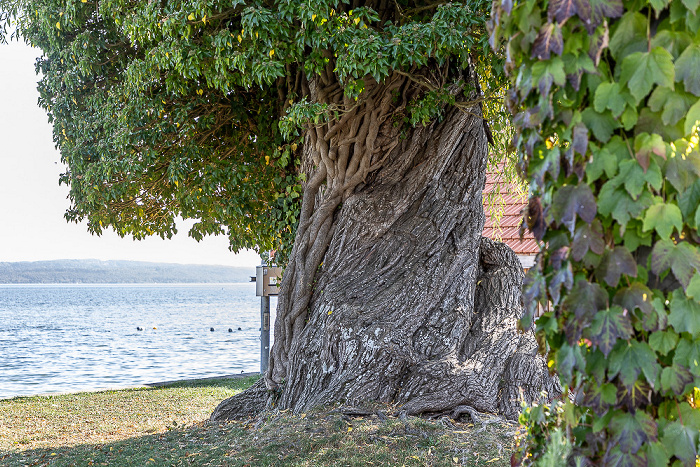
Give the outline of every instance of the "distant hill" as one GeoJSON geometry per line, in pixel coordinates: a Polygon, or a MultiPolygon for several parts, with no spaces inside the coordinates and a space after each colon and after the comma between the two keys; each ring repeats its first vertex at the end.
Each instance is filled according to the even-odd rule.
{"type": "Polygon", "coordinates": [[[125,261],[73,260],[56,260],[52,261],[24,262],[0,262],[0,283],[193,283],[233,283],[248,282],[255,273],[255,268],[245,268],[205,265],[195,265],[125,261]]]}

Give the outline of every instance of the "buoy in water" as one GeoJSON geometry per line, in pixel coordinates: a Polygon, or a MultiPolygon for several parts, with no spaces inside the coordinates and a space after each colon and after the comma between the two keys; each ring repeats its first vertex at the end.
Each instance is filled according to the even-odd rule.
{"type": "Polygon", "coordinates": [[[241,331],[242,330],[241,327],[238,327],[238,330],[241,331]]]}
{"type": "Polygon", "coordinates": [[[232,328],[229,328],[228,331],[229,333],[233,332],[232,328]]]}
{"type": "Polygon", "coordinates": [[[154,326],[153,329],[156,330],[157,330],[157,327],[154,326]]]}
{"type": "Polygon", "coordinates": [[[137,326],[137,331],[143,331],[143,328],[137,326]]]}
{"type": "Polygon", "coordinates": [[[214,332],[215,330],[212,326],[210,329],[211,332],[214,332]]]}

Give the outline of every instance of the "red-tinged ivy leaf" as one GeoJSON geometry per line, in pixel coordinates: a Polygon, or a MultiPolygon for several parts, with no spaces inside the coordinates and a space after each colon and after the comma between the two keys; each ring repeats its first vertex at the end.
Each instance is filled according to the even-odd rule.
{"type": "Polygon", "coordinates": [[[604,280],[610,287],[616,287],[622,274],[632,277],[637,277],[637,264],[628,249],[622,246],[617,246],[612,251],[606,250],[596,270],[596,277],[600,280],[604,280]]]}
{"type": "Polygon", "coordinates": [[[661,355],[667,355],[672,350],[674,350],[679,340],[679,335],[671,331],[658,331],[652,333],[649,337],[649,344],[651,348],[661,355]]]}
{"type": "Polygon", "coordinates": [[[615,30],[610,40],[609,48],[614,58],[619,64],[625,56],[626,57],[636,52],[642,52],[648,50],[648,45],[646,33],[647,29],[647,17],[638,12],[632,11],[627,11],[619,21],[615,30]]]}
{"type": "Polygon", "coordinates": [[[523,300],[525,304],[525,311],[523,316],[520,321],[520,327],[524,330],[528,330],[531,328],[538,311],[538,303],[546,301],[546,283],[544,278],[537,270],[537,268],[531,268],[525,276],[523,283],[523,300]]]}
{"type": "Polygon", "coordinates": [[[599,284],[589,282],[584,279],[579,279],[562,303],[562,307],[566,310],[574,313],[577,321],[587,323],[591,321],[599,310],[607,309],[607,293],[601,288],[599,284]]]}
{"type": "Polygon", "coordinates": [[[557,351],[555,356],[556,368],[563,384],[567,384],[571,381],[572,373],[574,367],[580,368],[584,368],[585,365],[584,360],[581,354],[581,348],[578,344],[570,345],[563,343],[557,351]]]}
{"type": "Polygon", "coordinates": [[[663,445],[686,465],[694,465],[697,455],[698,429],[691,426],[685,426],[679,421],[674,421],[664,427],[661,441],[663,445]]]}
{"type": "MultiPolygon", "coordinates": [[[[687,219],[692,219],[693,215],[700,204],[700,178],[693,183],[686,190],[682,192],[678,199],[678,205],[684,218],[687,219]]],[[[678,157],[674,157],[669,160],[669,164],[673,160],[682,159],[678,157]]]]}
{"type": "Polygon", "coordinates": [[[561,188],[554,193],[552,204],[552,213],[556,221],[567,227],[569,231],[573,234],[575,226],[576,215],[589,224],[595,219],[596,211],[596,204],[595,199],[590,188],[587,184],[580,184],[576,186],[567,185],[561,188]]]}
{"type": "Polygon", "coordinates": [[[640,133],[635,138],[634,146],[635,156],[646,173],[651,159],[651,154],[655,154],[665,159],[666,159],[666,146],[660,135],[656,134],[640,133]]]}
{"type": "Polygon", "coordinates": [[[627,340],[634,332],[629,318],[625,315],[620,307],[616,306],[606,310],[599,311],[596,315],[587,334],[594,346],[600,350],[606,357],[610,354],[615,345],[620,338],[627,340]]]}
{"type": "Polygon", "coordinates": [[[527,211],[526,222],[529,230],[537,240],[541,240],[543,237],[546,230],[546,224],[540,198],[534,196],[529,198],[527,211]]]}
{"type": "Polygon", "coordinates": [[[643,228],[645,232],[655,229],[662,239],[667,239],[670,237],[674,227],[681,233],[683,226],[683,219],[680,209],[674,204],[660,202],[649,207],[644,217],[643,228]]]}
{"type": "Polygon", "coordinates": [[[639,282],[633,282],[629,287],[619,290],[613,298],[613,304],[620,306],[632,313],[635,309],[639,309],[644,315],[647,315],[653,311],[653,306],[651,301],[652,297],[652,291],[643,284],[639,282]]]}
{"type": "Polygon", "coordinates": [[[694,381],[694,376],[684,367],[675,365],[673,366],[664,368],[661,373],[661,385],[664,390],[671,390],[677,396],[681,396],[686,393],[685,389],[687,385],[691,385],[694,381]]]}
{"type": "Polygon", "coordinates": [[[592,132],[595,138],[602,143],[606,143],[610,138],[616,129],[620,128],[620,122],[614,118],[610,112],[605,112],[601,113],[597,112],[592,108],[588,106],[581,114],[582,119],[585,124],[592,132]]]}
{"type": "Polygon", "coordinates": [[[672,89],[674,88],[675,70],[673,62],[673,58],[669,52],[661,47],[655,47],[649,52],[636,52],[624,58],[621,67],[620,84],[627,84],[633,97],[639,102],[650,93],[654,84],[672,89]]]}
{"type": "Polygon", "coordinates": [[[658,276],[670,268],[676,278],[683,286],[686,291],[692,278],[696,271],[700,271],[700,252],[697,248],[685,242],[680,243],[676,246],[672,241],[664,239],[657,242],[652,250],[651,261],[651,266],[652,272],[658,276]]]}
{"type": "Polygon", "coordinates": [[[641,410],[634,414],[628,413],[621,413],[617,414],[612,418],[609,428],[613,436],[613,442],[618,444],[621,450],[628,454],[636,454],[644,443],[653,442],[657,441],[657,426],[653,418],[641,410]]]}
{"type": "Polygon", "coordinates": [[[584,393],[583,405],[592,409],[597,415],[601,416],[613,405],[617,402],[617,389],[613,384],[609,383],[599,384],[592,380],[585,388],[584,393]]]}
{"type": "Polygon", "coordinates": [[[563,40],[561,28],[558,23],[552,23],[550,22],[541,27],[532,47],[532,57],[542,60],[549,60],[552,52],[558,55],[561,55],[563,50],[563,40]]]}
{"type": "Polygon", "coordinates": [[[563,284],[569,291],[573,285],[573,274],[571,264],[567,263],[566,267],[558,269],[550,281],[548,288],[551,298],[552,304],[556,306],[559,303],[561,287],[563,284]]]}
{"type": "Polygon", "coordinates": [[[695,338],[700,337],[700,303],[692,299],[688,299],[679,288],[672,293],[672,297],[670,303],[670,307],[669,322],[677,332],[686,332],[695,338]]]}
{"type": "Polygon", "coordinates": [[[532,67],[532,79],[534,84],[535,82],[541,95],[545,96],[549,94],[552,85],[564,86],[566,83],[566,75],[564,69],[564,63],[559,56],[547,61],[537,61],[532,67]]]}
{"type": "Polygon", "coordinates": [[[605,245],[600,221],[596,219],[590,224],[584,223],[580,223],[576,229],[572,245],[572,258],[576,261],[581,261],[589,250],[597,254],[603,254],[605,249],[605,245]]]}
{"type": "Polygon", "coordinates": [[[676,81],[683,81],[685,90],[699,97],[700,97],[700,66],[700,44],[690,44],[677,59],[675,63],[676,77],[676,81]]]}
{"type": "Polygon", "coordinates": [[[622,87],[617,83],[606,82],[599,84],[595,92],[594,103],[595,111],[601,113],[607,109],[611,110],[614,117],[619,117],[624,110],[627,104],[622,94],[622,87]]]}
{"type": "Polygon", "coordinates": [[[655,353],[645,342],[640,342],[633,340],[628,343],[619,340],[609,357],[608,370],[608,378],[611,379],[619,374],[621,382],[629,389],[634,385],[640,373],[643,373],[647,381],[653,388],[656,384],[660,370],[655,353]]]}
{"type": "Polygon", "coordinates": [[[700,340],[696,339],[691,340],[684,337],[678,343],[675,350],[673,363],[676,365],[681,365],[689,368],[691,373],[700,378],[700,340]]]}
{"type": "Polygon", "coordinates": [[[577,7],[581,0],[553,0],[549,3],[548,10],[548,17],[550,20],[554,19],[560,24],[570,17],[576,14],[578,10],[577,7]]]}
{"type": "Polygon", "coordinates": [[[573,130],[573,138],[572,147],[575,152],[577,152],[583,156],[585,156],[587,151],[588,145],[588,130],[585,125],[581,122],[577,123],[573,130]]]}
{"type": "Polygon", "coordinates": [[[651,400],[652,389],[650,385],[644,381],[638,380],[629,388],[620,383],[618,386],[617,398],[618,402],[616,408],[626,407],[629,411],[633,412],[638,408],[650,404],[651,400]]]}
{"type": "Polygon", "coordinates": [[[686,290],[686,295],[691,298],[693,298],[700,303],[700,274],[695,274],[691,279],[688,286],[686,290]]]}
{"type": "Polygon", "coordinates": [[[618,222],[621,226],[626,226],[630,219],[638,217],[643,210],[652,204],[653,200],[651,194],[647,192],[642,193],[639,199],[636,200],[631,197],[625,189],[621,188],[617,188],[616,184],[609,181],[603,187],[600,192],[598,206],[600,213],[604,215],[612,215],[612,218],[618,222]]]}
{"type": "Polygon", "coordinates": [[[606,23],[603,30],[595,32],[593,38],[590,42],[590,46],[588,54],[591,59],[596,67],[599,65],[601,56],[603,51],[608,47],[609,43],[609,31],[606,23]]]}
{"type": "Polygon", "coordinates": [[[694,127],[700,127],[700,99],[688,110],[686,117],[684,125],[684,134],[689,136],[692,132],[694,127]]]}
{"type": "Polygon", "coordinates": [[[589,0],[591,8],[591,13],[589,21],[582,17],[584,23],[588,33],[592,34],[605,18],[620,18],[624,12],[623,4],[622,0],[589,0]]]}

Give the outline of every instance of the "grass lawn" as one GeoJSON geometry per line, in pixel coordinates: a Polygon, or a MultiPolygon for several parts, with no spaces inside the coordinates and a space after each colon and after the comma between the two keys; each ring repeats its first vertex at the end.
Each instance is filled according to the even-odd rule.
{"type": "Polygon", "coordinates": [[[87,466],[98,465],[123,466],[263,466],[270,465],[315,466],[335,465],[432,466],[468,465],[508,466],[518,426],[484,416],[486,422],[476,424],[393,416],[391,406],[376,406],[382,413],[359,417],[350,417],[330,408],[297,415],[282,411],[273,411],[258,419],[212,425],[205,420],[217,403],[254,383],[257,377],[248,377],[179,383],[163,387],[35,397],[23,397],[0,401],[0,466],[87,466]]]}

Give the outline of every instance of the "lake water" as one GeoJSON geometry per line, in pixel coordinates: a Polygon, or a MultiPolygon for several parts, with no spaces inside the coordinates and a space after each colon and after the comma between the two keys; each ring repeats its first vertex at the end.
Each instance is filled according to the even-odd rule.
{"type": "MultiPolygon", "coordinates": [[[[0,398],[27,395],[126,387],[161,381],[198,378],[258,371],[260,363],[260,297],[255,297],[255,283],[239,284],[152,284],[6,285],[0,284],[0,398]]],[[[276,303],[274,297],[270,308],[274,311],[276,303]]]]}

